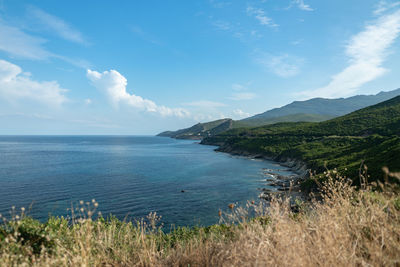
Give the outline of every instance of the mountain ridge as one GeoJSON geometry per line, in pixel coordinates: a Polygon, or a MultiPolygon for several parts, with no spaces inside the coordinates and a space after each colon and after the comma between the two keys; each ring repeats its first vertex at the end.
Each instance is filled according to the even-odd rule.
{"type": "Polygon", "coordinates": [[[400,94],[400,88],[390,91],[382,91],[374,95],[357,95],[346,98],[336,98],[332,99],[326,98],[314,98],[302,101],[295,101],[279,108],[275,108],[259,114],[243,119],[243,121],[247,121],[259,118],[270,118],[299,113],[314,114],[337,116],[340,116],[362,108],[368,106],[390,99],[400,94]]]}
{"type": "Polygon", "coordinates": [[[198,123],[190,127],[174,131],[165,131],[156,136],[168,137],[182,139],[189,139],[200,140],[206,137],[218,134],[224,131],[237,128],[248,127],[255,127],[272,124],[280,122],[319,122],[324,121],[353,112],[354,111],[392,98],[396,96],[400,95],[400,88],[392,91],[382,91],[374,95],[358,95],[346,98],[326,99],[328,98],[314,98],[302,101],[295,101],[279,108],[275,108],[259,114],[240,120],[234,120],[227,118],[209,122],[202,123],[198,123]]]}

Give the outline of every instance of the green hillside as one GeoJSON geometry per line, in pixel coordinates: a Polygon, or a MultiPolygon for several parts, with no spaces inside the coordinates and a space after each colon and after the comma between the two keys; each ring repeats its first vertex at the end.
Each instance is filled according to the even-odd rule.
{"type": "Polygon", "coordinates": [[[175,131],[169,131],[163,132],[157,135],[158,136],[175,138],[180,139],[189,139],[200,140],[204,138],[209,136],[218,134],[232,128],[232,119],[222,119],[214,121],[205,123],[199,123],[191,127],[175,131]]]}
{"type": "Polygon", "coordinates": [[[202,144],[209,144],[220,145],[219,151],[235,153],[248,153],[266,156],[283,162],[289,158],[301,160],[310,168],[318,172],[325,171],[325,164],[328,169],[336,168],[350,177],[357,178],[360,164],[364,161],[372,177],[382,177],[381,167],[386,166],[393,170],[400,170],[400,96],[389,100],[328,121],[316,123],[309,122],[291,123],[280,123],[262,127],[233,129],[213,137],[209,137],[203,140],[202,144]]]}

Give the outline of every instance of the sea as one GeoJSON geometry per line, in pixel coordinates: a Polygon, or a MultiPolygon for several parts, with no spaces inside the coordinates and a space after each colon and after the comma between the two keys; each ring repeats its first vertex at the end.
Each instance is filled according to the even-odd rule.
{"type": "Polygon", "coordinates": [[[203,226],[217,223],[219,219],[218,210],[226,211],[230,203],[245,205],[247,201],[258,201],[261,188],[266,188],[265,169],[273,169],[278,174],[289,175],[290,171],[283,171],[279,165],[271,161],[248,159],[214,151],[216,147],[203,145],[194,140],[178,140],[164,137],[146,136],[0,136],[0,214],[7,218],[20,211],[23,206],[27,215],[45,222],[49,216],[57,216],[72,217],[72,210],[80,206],[79,201],[91,203],[93,198],[98,204],[96,215],[99,210],[104,217],[111,215],[123,220],[136,221],[146,217],[151,211],[161,217],[160,222],[166,227],[189,226],[203,226]]]}

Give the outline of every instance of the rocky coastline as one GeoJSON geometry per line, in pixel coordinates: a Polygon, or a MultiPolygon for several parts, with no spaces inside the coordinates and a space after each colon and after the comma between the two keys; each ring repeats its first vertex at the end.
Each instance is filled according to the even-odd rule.
{"type": "Polygon", "coordinates": [[[293,175],[282,175],[277,173],[278,169],[263,169],[263,172],[266,178],[266,187],[260,189],[261,192],[259,197],[268,201],[274,198],[290,197],[293,204],[297,199],[306,200],[307,198],[307,194],[301,190],[300,184],[310,177],[310,171],[305,163],[297,159],[292,158],[272,157],[257,153],[252,153],[248,151],[233,149],[228,145],[221,143],[216,143],[204,142],[204,138],[200,144],[218,146],[218,148],[214,151],[225,153],[236,156],[245,157],[251,159],[257,159],[273,161],[282,166],[284,171],[290,171],[294,173],[293,175]]]}

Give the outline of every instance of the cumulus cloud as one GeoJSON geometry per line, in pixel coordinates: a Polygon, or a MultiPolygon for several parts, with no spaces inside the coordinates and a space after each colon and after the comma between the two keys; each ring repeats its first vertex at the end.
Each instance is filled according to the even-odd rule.
{"type": "Polygon", "coordinates": [[[62,89],[56,81],[38,81],[32,80],[29,74],[23,72],[20,67],[5,60],[0,60],[0,96],[5,99],[10,101],[27,100],[41,103],[52,106],[58,106],[67,101],[67,97],[63,94],[68,90],[62,89]]]}
{"type": "Polygon", "coordinates": [[[400,32],[400,10],[397,10],[396,12],[379,17],[375,22],[367,24],[363,31],[353,36],[349,41],[346,47],[345,53],[349,57],[348,66],[339,73],[333,76],[331,82],[324,87],[315,90],[302,92],[301,95],[308,97],[322,96],[323,97],[341,97],[348,96],[354,93],[363,85],[378,78],[385,74],[387,70],[382,65],[385,59],[388,54],[388,50],[395,41],[400,32]]]}
{"type": "Polygon", "coordinates": [[[75,29],[73,27],[63,20],[42,10],[38,8],[33,6],[28,6],[28,13],[39,23],[46,29],[51,32],[66,40],[77,43],[84,44],[88,44],[88,43],[83,36],[82,33],[75,29]]]}
{"type": "Polygon", "coordinates": [[[189,116],[189,112],[183,109],[179,108],[170,108],[163,106],[158,106],[155,102],[127,92],[127,79],[116,70],[105,71],[101,73],[96,71],[91,70],[87,70],[87,77],[96,88],[105,92],[112,104],[116,107],[122,104],[141,110],[148,112],[157,113],[163,116],[170,116],[185,117],[189,116]]]}
{"type": "Polygon", "coordinates": [[[249,16],[253,16],[256,20],[258,20],[261,25],[267,26],[273,28],[275,28],[279,26],[278,24],[274,23],[274,22],[270,17],[266,16],[265,12],[264,10],[260,8],[257,8],[250,6],[248,7],[247,7],[246,11],[249,16]]]}

